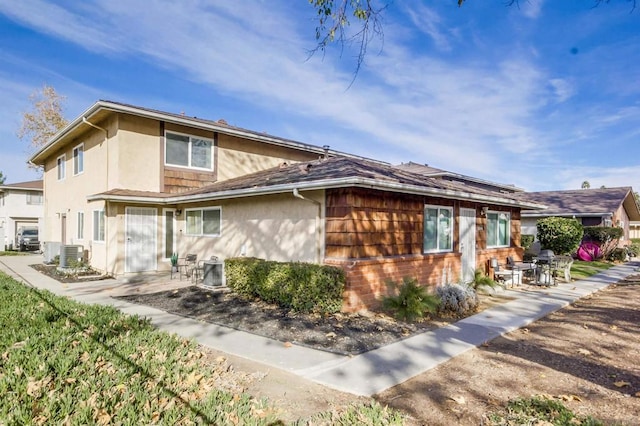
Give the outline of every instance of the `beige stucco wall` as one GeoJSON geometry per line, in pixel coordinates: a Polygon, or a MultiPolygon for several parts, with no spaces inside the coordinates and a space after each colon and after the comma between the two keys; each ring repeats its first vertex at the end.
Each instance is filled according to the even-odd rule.
{"type": "Polygon", "coordinates": [[[163,139],[158,121],[128,115],[120,114],[118,118],[118,145],[114,150],[115,164],[118,172],[112,176],[111,188],[121,188],[126,189],[159,192],[161,188],[161,171],[164,161],[161,148],[163,139]]]}
{"type": "Polygon", "coordinates": [[[320,202],[321,206],[295,197],[291,194],[250,198],[245,200],[234,200],[217,203],[202,204],[196,207],[221,207],[222,228],[220,237],[188,236],[185,232],[185,214],[186,206],[180,206],[183,210],[178,222],[178,251],[181,256],[187,253],[197,253],[200,259],[205,259],[215,255],[222,259],[241,256],[264,258],[270,260],[315,262],[322,261],[324,254],[323,250],[324,234],[324,195],[322,191],[303,193],[306,198],[310,198],[320,202]]]}
{"type": "MultiPolygon", "coordinates": [[[[45,201],[44,211],[45,227],[40,240],[82,245],[87,250],[91,265],[97,269],[118,275],[124,273],[124,259],[125,205],[101,201],[87,202],[88,196],[114,189],[121,189],[160,192],[163,186],[164,160],[164,136],[160,122],[125,114],[103,114],[92,123],[107,130],[108,139],[103,131],[82,123],[46,160],[44,173],[45,201]],[[106,242],[93,242],[93,211],[97,209],[105,209],[106,242]],[[73,148],[84,143],[84,172],[73,176],[73,148]],[[56,160],[62,154],[66,154],[66,178],[58,182],[56,160]],[[78,239],[78,212],[84,212],[83,237],[78,239]],[[66,239],[62,241],[62,215],[66,216],[66,239]]],[[[288,195],[284,196],[255,198],[247,201],[230,201],[218,204],[222,206],[223,236],[214,238],[183,236],[179,238],[179,252],[196,251],[204,258],[215,254],[224,258],[242,254],[278,260],[295,260],[314,261],[323,258],[316,253],[316,226],[317,205],[288,195]]],[[[301,161],[315,159],[317,155],[219,134],[214,152],[216,172],[220,181],[278,165],[283,162],[301,161]]],[[[166,129],[214,139],[213,131],[191,129],[166,123],[166,129]]],[[[162,241],[162,206],[156,206],[158,210],[158,242],[162,241]]],[[[170,266],[167,262],[162,262],[162,244],[157,245],[159,268],[170,266]]],[[[178,229],[184,229],[184,214],[178,219],[178,229]]],[[[321,193],[316,193],[319,198],[324,198],[321,193]]]]}
{"type": "Polygon", "coordinates": [[[80,244],[84,246],[88,246],[92,236],[92,208],[87,201],[87,196],[108,190],[107,179],[113,168],[106,160],[108,151],[115,134],[115,122],[99,123],[109,129],[110,143],[106,143],[104,132],[87,126],[87,131],[68,143],[48,158],[45,167],[44,177],[45,197],[45,231],[41,241],[56,241],[68,244],[80,244]],[[73,149],[80,144],[84,144],[84,171],[78,175],[73,175],[73,149]],[[66,155],[66,177],[62,180],[57,180],[57,158],[62,154],[66,155]],[[77,213],[80,211],[84,212],[84,235],[82,239],[77,239],[77,213]],[[66,241],[61,241],[61,215],[66,215],[66,241]]]}
{"type": "MultiPolygon", "coordinates": [[[[316,262],[324,259],[324,193],[320,191],[302,193],[304,197],[321,202],[320,206],[309,201],[296,198],[291,194],[257,197],[246,199],[178,206],[182,211],[176,222],[176,240],[177,252],[181,258],[188,253],[195,253],[201,261],[214,256],[223,259],[240,256],[255,257],[279,261],[293,261],[316,262]],[[188,208],[221,207],[221,235],[217,237],[185,235],[185,213],[188,208]]],[[[108,244],[95,244],[93,248],[94,259],[92,263],[95,267],[117,276],[125,273],[125,246],[126,208],[136,204],[117,204],[111,203],[107,209],[107,232],[108,244]],[[108,252],[104,249],[108,246],[108,252]]],[[[157,243],[156,247],[158,270],[169,270],[170,264],[164,257],[164,230],[163,211],[170,207],[156,206],[144,206],[157,209],[157,243]]]]}
{"type": "Polygon", "coordinates": [[[292,149],[263,144],[227,135],[220,134],[218,140],[218,147],[217,151],[218,159],[218,180],[225,180],[274,167],[276,167],[284,162],[290,162],[308,161],[319,158],[317,154],[306,153],[292,149]]]}

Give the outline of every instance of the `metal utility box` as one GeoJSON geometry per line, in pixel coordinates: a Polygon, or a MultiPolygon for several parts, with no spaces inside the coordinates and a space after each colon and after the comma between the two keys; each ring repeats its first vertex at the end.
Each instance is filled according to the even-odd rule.
{"type": "Polygon", "coordinates": [[[224,285],[224,263],[219,261],[203,261],[203,285],[208,286],[216,287],[224,285]]]}

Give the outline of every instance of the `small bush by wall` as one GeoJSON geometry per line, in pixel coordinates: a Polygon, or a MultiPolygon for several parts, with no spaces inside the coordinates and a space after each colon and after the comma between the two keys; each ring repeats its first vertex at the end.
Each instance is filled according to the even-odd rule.
{"type": "Polygon", "coordinates": [[[429,313],[435,312],[439,303],[438,297],[430,293],[427,288],[419,285],[416,279],[405,277],[401,284],[391,281],[387,282],[392,294],[383,298],[383,307],[393,313],[394,317],[404,321],[415,321],[423,318],[429,313]]]}
{"type": "Polygon", "coordinates": [[[469,312],[473,312],[477,310],[479,303],[477,292],[471,287],[465,284],[458,284],[448,283],[436,286],[436,293],[440,300],[438,311],[441,315],[458,317],[467,315],[469,312]]]}
{"type": "Polygon", "coordinates": [[[283,307],[303,312],[312,312],[333,313],[341,310],[346,279],[343,270],[336,267],[298,262],[278,262],[252,258],[233,258],[225,260],[226,285],[239,294],[250,297],[257,297],[267,302],[277,304],[283,307]]]}

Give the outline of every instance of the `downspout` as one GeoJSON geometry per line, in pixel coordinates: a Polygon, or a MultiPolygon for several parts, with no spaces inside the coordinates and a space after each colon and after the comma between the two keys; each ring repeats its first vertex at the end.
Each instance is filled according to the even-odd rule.
{"type": "Polygon", "coordinates": [[[293,192],[293,196],[300,199],[314,204],[318,207],[316,214],[316,226],[315,224],[316,232],[316,263],[321,264],[322,262],[322,258],[321,253],[322,249],[321,240],[322,236],[321,231],[321,213],[322,203],[318,201],[311,199],[307,198],[300,194],[298,189],[294,187],[293,192]]]}

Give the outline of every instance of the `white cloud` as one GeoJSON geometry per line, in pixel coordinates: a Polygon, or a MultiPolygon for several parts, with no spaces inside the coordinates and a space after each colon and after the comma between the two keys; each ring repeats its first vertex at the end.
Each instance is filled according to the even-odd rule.
{"type": "Polygon", "coordinates": [[[574,94],[574,87],[569,81],[565,79],[556,78],[549,80],[549,83],[552,87],[555,93],[558,102],[562,103],[566,101],[571,98],[574,94]]]}
{"type": "Polygon", "coordinates": [[[536,19],[540,17],[545,1],[543,0],[528,0],[519,3],[517,7],[521,7],[524,12],[525,16],[531,19],[536,19]]]}
{"type": "Polygon", "coordinates": [[[410,4],[402,4],[404,11],[418,30],[431,38],[434,44],[439,50],[447,51],[452,49],[449,39],[453,30],[443,28],[443,23],[441,18],[436,11],[418,2],[413,2],[410,4]]]}

